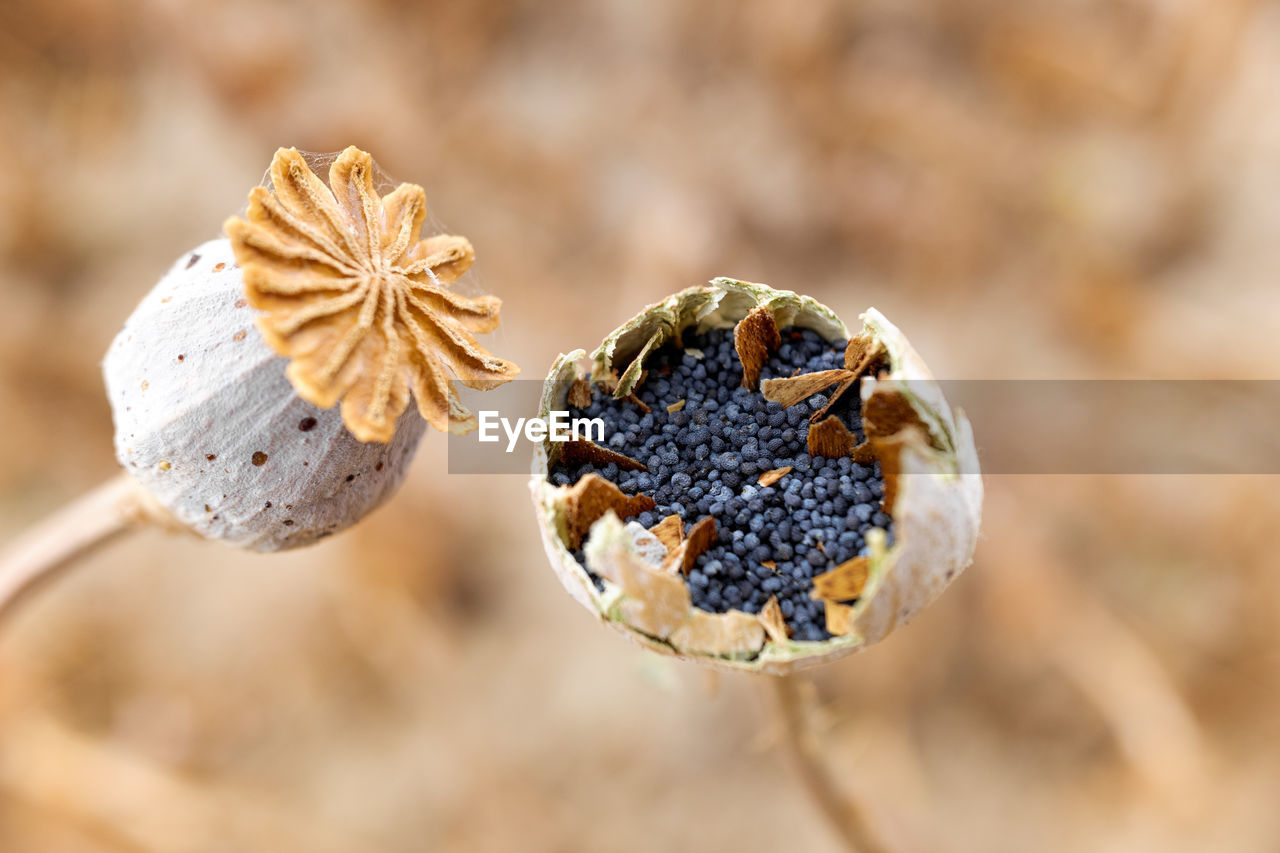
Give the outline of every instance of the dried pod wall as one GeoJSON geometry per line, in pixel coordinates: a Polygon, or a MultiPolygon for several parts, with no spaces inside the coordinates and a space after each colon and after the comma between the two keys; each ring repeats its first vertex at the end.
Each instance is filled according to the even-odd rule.
{"type": "Polygon", "coordinates": [[[651,306],[610,334],[589,359],[581,349],[558,357],[544,383],[540,416],[561,410],[605,420],[604,441],[543,442],[535,451],[530,487],[548,558],[568,592],[599,618],[648,648],[721,668],[780,673],[852,652],[881,639],[931,601],[971,562],[980,523],[982,487],[972,433],[965,415],[950,408],[923,362],[900,331],[872,308],[855,336],[830,309],[807,297],[751,283],[719,279],[651,306]]]}

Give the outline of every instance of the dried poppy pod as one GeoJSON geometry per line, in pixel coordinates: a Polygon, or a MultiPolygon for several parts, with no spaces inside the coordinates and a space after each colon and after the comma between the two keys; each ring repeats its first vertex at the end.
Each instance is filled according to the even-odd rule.
{"type": "Polygon", "coordinates": [[[105,384],[114,415],[116,454],[123,468],[181,524],[204,537],[259,551],[272,551],[306,545],[355,523],[389,496],[401,484],[427,423],[413,410],[401,415],[394,436],[386,444],[360,442],[345,426],[339,408],[321,409],[298,396],[286,376],[287,361],[264,342],[255,325],[255,311],[247,304],[242,271],[237,265],[228,239],[208,241],[180,259],[141,302],[110,346],[104,361],[105,384]]]}
{"type": "Polygon", "coordinates": [[[649,308],[610,334],[592,356],[590,375],[581,374],[582,349],[559,357],[545,380],[540,416],[567,409],[606,421],[603,441],[543,442],[534,453],[531,490],[548,557],[568,592],[598,617],[648,648],[726,669],[779,673],[848,654],[884,637],[938,595],[971,562],[980,522],[982,486],[969,422],[949,407],[925,365],[899,330],[873,308],[862,314],[863,328],[854,338],[833,311],[809,298],[755,284],[717,278],[710,286],[687,290],[649,308]]]}
{"type": "Polygon", "coordinates": [[[233,217],[224,224],[230,239],[213,240],[181,258],[132,314],[108,351],[103,368],[116,426],[116,450],[120,463],[176,521],[205,537],[264,552],[306,545],[356,523],[399,487],[427,423],[441,430],[466,432],[475,420],[458,400],[453,381],[484,389],[510,380],[519,368],[481,348],[474,335],[497,328],[500,301],[490,295],[471,299],[448,287],[471,266],[474,252],[466,238],[442,234],[419,239],[427,205],[422,187],[404,183],[383,197],[376,190],[371,155],[351,146],[333,159],[326,184],[295,149],[278,149],[270,168],[271,186],[252,189],[245,218],[233,217]]]}
{"type": "Polygon", "coordinates": [[[352,147],[331,158],[326,181],[295,149],[279,149],[270,167],[270,186],[253,188],[245,214],[225,222],[228,239],[213,240],[182,256],[130,317],[105,357],[104,373],[116,427],[116,450],[125,471],[38,523],[0,551],[0,619],[40,582],[78,557],[121,533],[152,525],[193,531],[206,537],[262,552],[304,546],[359,521],[398,488],[427,424],[455,433],[474,428],[475,419],[459,400],[454,382],[485,390],[517,375],[518,367],[483,350],[475,335],[497,328],[500,301],[492,296],[466,297],[450,287],[475,258],[467,238],[449,235],[420,236],[427,208],[423,188],[406,183],[381,196],[371,155],[352,147]]]}

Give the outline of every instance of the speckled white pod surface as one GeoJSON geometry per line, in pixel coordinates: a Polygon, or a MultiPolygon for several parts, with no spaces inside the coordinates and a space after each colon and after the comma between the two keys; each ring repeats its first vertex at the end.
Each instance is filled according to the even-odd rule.
{"type": "Polygon", "coordinates": [[[286,377],[287,360],[274,353],[259,337],[228,239],[208,241],[180,258],[135,310],[113,342],[104,361],[105,382],[114,417],[116,454],[123,467],[181,522],[202,536],[263,552],[303,546],[350,526],[388,498],[400,484],[427,425],[412,405],[399,420],[394,438],[386,444],[360,442],[345,429],[338,407],[322,410],[298,397],[286,377]]]}

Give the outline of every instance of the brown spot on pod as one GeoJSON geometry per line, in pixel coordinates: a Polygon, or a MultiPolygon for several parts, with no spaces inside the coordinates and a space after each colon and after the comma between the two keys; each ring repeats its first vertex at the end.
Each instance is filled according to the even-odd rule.
{"type": "Polygon", "coordinates": [[[257,451],[251,456],[251,461],[254,466],[261,466],[265,464],[269,457],[265,452],[257,451]]]}

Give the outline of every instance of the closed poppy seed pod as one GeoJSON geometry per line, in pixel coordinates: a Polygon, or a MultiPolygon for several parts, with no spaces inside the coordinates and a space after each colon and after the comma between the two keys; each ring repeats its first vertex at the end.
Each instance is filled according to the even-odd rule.
{"type": "Polygon", "coordinates": [[[261,339],[229,239],[211,240],[181,257],[132,313],[106,353],[103,372],[115,423],[115,449],[121,465],[180,523],[204,537],[259,551],[274,551],[303,546],[352,525],[388,498],[402,482],[427,424],[412,407],[398,418],[394,435],[387,443],[360,442],[346,429],[339,407],[321,409],[298,397],[285,374],[288,362],[261,339]]]}
{"type": "Polygon", "coordinates": [[[535,449],[530,486],[549,562],[572,597],[603,621],[649,649],[723,669],[780,674],[847,654],[879,641],[937,597],[971,561],[980,525],[982,486],[971,428],[963,413],[951,409],[922,360],[899,330],[873,308],[854,337],[833,311],[810,298],[756,284],[718,278],[651,306],[610,334],[592,355],[590,375],[582,372],[583,349],[558,357],[545,381],[539,416],[567,409],[601,415],[615,429],[601,443],[544,441],[535,449]]]}

